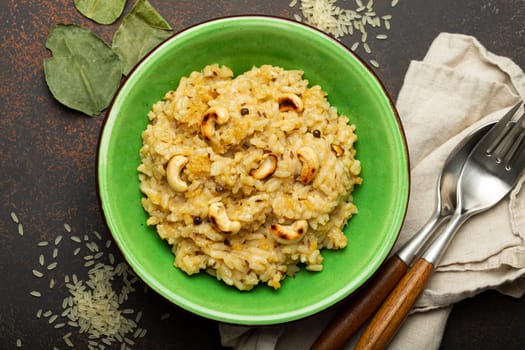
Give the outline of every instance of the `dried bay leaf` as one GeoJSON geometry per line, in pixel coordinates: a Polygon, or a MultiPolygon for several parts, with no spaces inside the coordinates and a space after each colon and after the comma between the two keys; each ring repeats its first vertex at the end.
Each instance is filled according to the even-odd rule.
{"type": "Polygon", "coordinates": [[[75,25],[65,25],[59,24],[52,29],[46,40],[46,47],[52,52],[53,56],[44,60],[45,79],[53,96],[61,103],[71,108],[92,116],[97,115],[108,106],[119,86],[122,76],[122,70],[119,58],[106,43],[89,30],[75,25]]]}
{"type": "Polygon", "coordinates": [[[122,62],[124,76],[128,74],[134,66],[138,62],[157,45],[172,35],[173,31],[171,27],[166,21],[154,8],[147,0],[138,0],[128,15],[123,19],[121,24],[114,36],[112,46],[122,62]]]}
{"type": "Polygon", "coordinates": [[[112,24],[119,18],[123,11],[127,0],[74,0],[75,6],[80,13],[86,17],[100,24],[112,24]]]}

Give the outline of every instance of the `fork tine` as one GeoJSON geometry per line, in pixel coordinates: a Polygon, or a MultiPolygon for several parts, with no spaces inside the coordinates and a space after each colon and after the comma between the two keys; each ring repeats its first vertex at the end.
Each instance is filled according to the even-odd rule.
{"type": "Polygon", "coordinates": [[[512,118],[521,105],[523,101],[520,101],[505,114],[493,127],[483,138],[480,143],[486,146],[486,151],[487,155],[491,155],[511,128],[512,125],[509,123],[512,118]]]}
{"type": "Polygon", "coordinates": [[[512,147],[508,154],[505,157],[505,169],[508,171],[515,169],[517,172],[521,172],[525,167],[525,128],[522,124],[521,131],[512,145],[512,147]]]}
{"type": "Polygon", "coordinates": [[[510,163],[514,156],[523,139],[523,124],[525,120],[525,112],[516,123],[509,123],[510,127],[493,152],[491,156],[495,157],[497,163],[504,162],[506,169],[510,171],[511,165],[510,163]]]}

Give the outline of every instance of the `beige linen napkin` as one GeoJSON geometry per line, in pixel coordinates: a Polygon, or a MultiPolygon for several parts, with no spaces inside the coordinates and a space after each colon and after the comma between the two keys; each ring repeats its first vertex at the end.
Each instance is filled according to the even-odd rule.
{"type": "MultiPolygon", "coordinates": [[[[457,34],[442,33],[435,39],[423,61],[411,61],[397,101],[397,107],[406,132],[411,162],[411,195],[406,219],[394,251],[423,225],[434,209],[436,181],[446,158],[455,145],[472,130],[492,120],[499,119],[509,107],[525,97],[525,73],[509,59],[489,52],[473,37],[457,34]]],[[[454,303],[488,289],[496,289],[505,294],[520,298],[525,291],[525,190],[521,190],[524,178],[510,196],[491,210],[473,217],[462,226],[407,320],[390,345],[390,349],[438,349],[448,315],[454,303]]],[[[255,328],[219,325],[223,345],[243,350],[308,349],[334,314],[332,309],[311,317],[284,325],[255,328]]],[[[346,348],[351,349],[357,339],[353,339],[346,348]]]]}

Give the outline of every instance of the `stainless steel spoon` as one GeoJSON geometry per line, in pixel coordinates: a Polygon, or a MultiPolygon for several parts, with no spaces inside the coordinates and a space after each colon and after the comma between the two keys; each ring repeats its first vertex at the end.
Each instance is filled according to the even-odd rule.
{"type": "Polygon", "coordinates": [[[418,255],[429,240],[436,229],[447,219],[451,216],[456,207],[456,184],[464,164],[469,154],[482,137],[495,124],[492,122],[477,129],[464,138],[453,150],[445,162],[438,180],[435,210],[424,226],[394,255],[389,258],[366,284],[347,300],[341,312],[325,329],[313,345],[312,350],[340,349],[376,311],[406,272],[408,268],[418,255]]]}

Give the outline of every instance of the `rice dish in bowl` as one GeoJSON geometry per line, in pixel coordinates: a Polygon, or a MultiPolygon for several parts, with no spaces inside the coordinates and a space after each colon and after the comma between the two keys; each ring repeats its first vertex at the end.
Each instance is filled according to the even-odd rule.
{"type": "MultiPolygon", "coordinates": [[[[345,46],[319,31],[289,20],[260,16],[238,16],[208,21],[183,30],[159,46],[132,70],[115,97],[101,131],[97,167],[98,192],[105,220],[115,243],[132,269],[151,289],[177,306],[198,315],[222,322],[247,325],[271,325],[304,318],[337,303],[363,285],[389,254],[396,240],[406,212],[410,182],[408,156],[402,125],[393,103],[377,76],[345,46]],[[192,72],[204,72],[206,66],[214,63],[231,68],[234,77],[239,77],[255,67],[262,68],[266,65],[281,67],[289,72],[302,71],[310,89],[320,85],[324,96],[340,117],[347,116],[344,125],[355,129],[359,141],[349,134],[339,146],[346,152],[356,151],[355,157],[363,164],[359,177],[363,179],[342,202],[354,202],[359,212],[342,229],[349,241],[344,249],[322,249],[322,271],[305,272],[307,264],[295,253],[280,271],[283,277],[278,290],[266,285],[270,279],[247,292],[217,280],[219,272],[225,280],[236,267],[224,264],[221,272],[207,264],[223,257],[201,258],[198,250],[188,251],[200,272],[191,274],[173,266],[175,256],[168,240],[160,237],[155,224],[147,225],[151,216],[167,217],[171,215],[161,207],[172,205],[153,198],[159,204],[153,216],[148,213],[141,202],[146,196],[141,190],[138,168],[144,160],[139,156],[144,144],[142,136],[149,124],[156,124],[147,117],[157,103],[168,105],[167,92],[176,90],[183,79],[191,79],[192,72]]],[[[250,157],[246,155],[232,169],[235,159],[232,152],[221,153],[213,139],[228,136],[229,126],[248,110],[241,128],[230,128],[244,133],[260,125],[249,125],[248,120],[258,121],[250,107],[229,107],[225,99],[219,105],[202,107],[194,117],[191,142],[180,144],[189,146],[190,156],[165,153],[156,160],[164,166],[152,167],[151,183],[164,186],[163,191],[173,191],[172,187],[160,180],[170,159],[175,159],[171,173],[181,172],[172,178],[173,187],[187,190],[172,196],[189,196],[197,178],[187,178],[197,171],[199,163],[191,160],[195,140],[215,154],[215,167],[222,164],[217,160],[227,160],[222,181],[227,181],[228,171],[236,174],[233,183],[239,185],[237,194],[228,196],[239,201],[243,181],[252,181],[259,186],[270,186],[284,169],[286,154],[277,142],[266,141],[270,148],[242,143],[246,146],[262,149],[250,157]],[[278,164],[272,175],[266,178],[264,174],[271,170],[274,158],[278,164]],[[240,170],[262,177],[252,179],[240,170]],[[204,122],[204,113],[212,123],[204,122]]],[[[232,242],[244,235],[249,218],[233,217],[236,207],[230,207],[226,189],[202,186],[213,201],[224,205],[224,216],[233,224],[220,227],[230,233],[214,231],[226,237],[207,241],[220,248],[224,246],[234,248],[232,242]]],[[[281,243],[277,249],[268,249],[261,243],[274,241],[267,230],[256,247],[262,252],[273,251],[270,261],[275,267],[283,255],[280,250],[294,249],[305,242],[306,235],[299,234],[304,224],[293,226],[294,220],[283,219],[282,226],[274,226],[276,233],[289,226],[287,232],[292,239],[294,231],[304,238],[289,244],[281,243]]],[[[213,218],[222,211],[221,204],[212,206],[207,202],[197,220],[197,213],[187,214],[179,228],[213,226],[213,218]]],[[[303,136],[317,146],[331,132],[320,127],[303,126],[305,119],[295,125],[304,131],[303,136]]],[[[299,207],[300,189],[315,186],[318,174],[307,186],[301,183],[302,162],[295,163],[295,199],[290,199],[290,207],[299,207]]],[[[328,165],[332,153],[341,151],[335,142],[329,154],[320,146],[315,151],[322,167],[328,165]]],[[[323,194],[338,192],[319,188],[317,199],[302,207],[315,210],[317,201],[326,199],[323,194]]],[[[285,149],[303,157],[315,152],[291,148],[291,140],[285,149]]],[[[286,91],[289,95],[282,105],[294,106],[294,92],[286,91]]],[[[255,269],[266,262],[262,260],[251,260],[255,269]]],[[[323,185],[336,188],[338,180],[331,180],[323,185]]],[[[313,230],[314,221],[307,219],[309,231],[313,230]]],[[[287,120],[293,120],[293,111],[287,111],[287,120]]],[[[269,201],[273,202],[276,192],[270,192],[269,201]]],[[[210,102],[219,96],[213,94],[207,97],[210,102]]],[[[166,126],[176,128],[175,119],[166,126]]],[[[270,224],[269,212],[262,212],[270,224]]],[[[234,185],[225,188],[233,194],[234,185]]],[[[329,221],[337,217],[332,210],[329,221]]],[[[162,155],[163,144],[156,146],[162,155]]],[[[213,254],[222,255],[219,248],[213,254]]],[[[224,84],[235,84],[225,79],[224,84]]],[[[321,267],[314,263],[310,268],[321,267]]]]}
{"type": "Polygon", "coordinates": [[[342,230],[348,219],[358,212],[351,198],[354,186],[361,183],[361,167],[353,144],[357,141],[354,126],[329,103],[320,85],[310,86],[300,70],[288,70],[270,65],[255,67],[235,77],[229,67],[212,64],[181,79],[176,90],[167,92],[164,99],[154,104],[148,115],[149,123],[142,135],[141,162],[138,168],[143,206],[148,213],[147,225],[155,226],[160,237],[172,246],[174,265],[190,275],[204,271],[241,290],[249,290],[261,282],[278,290],[285,276],[295,274],[302,265],[309,271],[321,271],[323,267],[322,249],[338,250],[346,247],[348,238],[342,230]]]}

